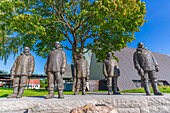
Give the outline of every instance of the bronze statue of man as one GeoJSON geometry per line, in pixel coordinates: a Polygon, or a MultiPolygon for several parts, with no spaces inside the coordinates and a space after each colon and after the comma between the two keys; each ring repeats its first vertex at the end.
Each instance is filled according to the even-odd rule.
{"type": "Polygon", "coordinates": [[[137,70],[139,75],[140,75],[142,84],[143,84],[146,94],[147,95],[151,95],[149,87],[149,78],[151,82],[151,83],[154,93],[154,95],[163,95],[159,90],[157,84],[156,73],[157,72],[159,71],[159,66],[155,58],[150,51],[145,48],[143,43],[139,43],[138,46],[138,47],[135,53],[134,54],[133,61],[134,59],[134,65],[137,70]]]}
{"type": "Polygon", "coordinates": [[[90,70],[89,72],[89,67],[88,63],[86,59],[84,59],[84,57],[82,53],[80,53],[79,56],[78,60],[76,62],[76,73],[77,71],[76,76],[76,80],[77,78],[76,83],[76,90],[75,95],[78,95],[79,93],[80,88],[81,84],[82,81],[82,95],[85,95],[86,93],[85,89],[86,91],[86,83],[89,79],[89,74],[90,70]]]}
{"type": "Polygon", "coordinates": [[[45,68],[44,70],[45,72],[48,76],[48,84],[49,96],[48,94],[45,98],[47,99],[52,98],[54,97],[54,93],[55,85],[54,86],[55,80],[56,80],[58,92],[58,98],[62,99],[64,98],[63,91],[64,88],[62,75],[65,72],[67,63],[66,54],[61,47],[61,43],[57,41],[56,41],[54,45],[55,47],[49,54],[47,60],[46,65],[45,63],[45,68]]]}
{"type": "Polygon", "coordinates": [[[22,98],[24,91],[24,90],[27,85],[27,78],[32,75],[33,71],[34,71],[34,67],[35,63],[34,62],[34,58],[29,51],[30,51],[30,48],[26,47],[24,47],[24,52],[19,55],[15,61],[13,67],[12,67],[10,72],[11,74],[11,78],[13,81],[13,93],[12,95],[8,95],[7,98],[22,98]]]}
{"type": "Polygon", "coordinates": [[[113,94],[117,94],[117,95],[121,94],[117,91],[117,82],[118,78],[120,75],[120,70],[117,62],[114,58],[113,60],[112,53],[110,52],[107,53],[107,57],[104,61],[103,66],[103,73],[105,76],[105,77],[107,80],[108,93],[109,95],[112,94],[112,88],[113,90],[113,94]],[[112,85],[112,81],[113,83],[113,88],[112,85]]]}

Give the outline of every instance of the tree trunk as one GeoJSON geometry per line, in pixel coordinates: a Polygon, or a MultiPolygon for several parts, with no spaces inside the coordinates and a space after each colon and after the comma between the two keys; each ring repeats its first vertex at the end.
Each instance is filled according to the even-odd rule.
{"type": "Polygon", "coordinates": [[[74,70],[73,81],[72,92],[75,92],[76,84],[76,72],[77,74],[76,69],[76,65],[77,55],[75,51],[76,51],[76,49],[73,53],[74,66],[74,70]]]}

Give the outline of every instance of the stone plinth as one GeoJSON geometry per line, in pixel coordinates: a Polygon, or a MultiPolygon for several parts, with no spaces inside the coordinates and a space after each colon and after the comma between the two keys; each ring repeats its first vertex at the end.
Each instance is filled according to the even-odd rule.
{"type": "Polygon", "coordinates": [[[92,94],[82,95],[65,95],[65,99],[58,99],[56,95],[55,98],[51,99],[44,99],[44,97],[24,97],[20,99],[12,99],[0,98],[0,112],[5,113],[56,113],[68,113],[74,108],[82,107],[86,105],[104,104],[113,106],[118,112],[119,113],[170,113],[170,94],[165,94],[165,96],[145,96],[145,94],[132,94],[112,95],[108,95],[105,93],[90,93],[92,94]]]}

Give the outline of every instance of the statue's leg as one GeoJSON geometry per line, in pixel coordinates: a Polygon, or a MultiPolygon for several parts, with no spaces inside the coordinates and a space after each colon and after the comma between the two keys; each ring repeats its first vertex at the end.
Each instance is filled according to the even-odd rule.
{"type": "Polygon", "coordinates": [[[113,77],[113,94],[121,95],[119,94],[122,94],[117,91],[117,83],[118,77],[116,76],[117,77],[113,77]]]}
{"type": "Polygon", "coordinates": [[[18,94],[19,80],[20,78],[18,76],[14,76],[13,83],[13,94],[7,96],[7,98],[16,98],[17,94],[18,94]]]}
{"type": "Polygon", "coordinates": [[[73,81],[72,92],[75,92],[76,88],[76,77],[73,77],[73,81]]]}
{"type": "Polygon", "coordinates": [[[151,95],[151,93],[149,87],[149,83],[148,72],[144,72],[144,75],[141,76],[141,81],[143,85],[144,89],[146,93],[146,95],[151,95]]]}
{"type": "Polygon", "coordinates": [[[82,95],[86,95],[86,79],[85,76],[82,80],[82,95]]]}
{"type": "Polygon", "coordinates": [[[76,77],[77,71],[76,70],[76,66],[74,66],[73,81],[72,92],[75,92],[76,88],[76,83],[77,85],[76,81],[77,83],[76,79],[77,81],[76,77]]]}
{"type": "Polygon", "coordinates": [[[108,95],[112,94],[112,77],[107,77],[107,85],[108,91],[108,95]]]}
{"type": "Polygon", "coordinates": [[[163,95],[163,93],[159,92],[158,86],[157,82],[158,83],[157,79],[156,78],[156,72],[155,71],[151,71],[150,73],[149,71],[149,77],[151,81],[152,86],[154,93],[154,95],[163,95]]]}
{"type": "Polygon", "coordinates": [[[74,95],[78,95],[79,93],[79,91],[81,83],[81,79],[80,78],[76,78],[78,79],[75,81],[77,81],[76,84],[76,93],[75,91],[74,95]]]}
{"type": "Polygon", "coordinates": [[[56,80],[57,84],[58,93],[58,97],[59,99],[63,99],[64,97],[63,93],[64,87],[62,75],[61,76],[60,72],[56,72],[55,75],[56,80]]]}
{"type": "Polygon", "coordinates": [[[44,98],[47,99],[55,97],[54,96],[54,74],[52,72],[48,72],[48,88],[49,94],[44,98]]]}
{"type": "Polygon", "coordinates": [[[24,90],[27,85],[27,78],[29,77],[25,76],[21,76],[20,78],[20,82],[19,95],[18,93],[17,98],[22,98],[24,91],[24,90]]]}

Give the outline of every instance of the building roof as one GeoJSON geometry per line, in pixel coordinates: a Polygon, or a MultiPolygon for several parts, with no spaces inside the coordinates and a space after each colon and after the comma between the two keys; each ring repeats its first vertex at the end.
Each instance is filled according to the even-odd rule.
{"type": "Polygon", "coordinates": [[[39,84],[40,83],[40,79],[28,79],[27,82],[27,84],[39,84]]]}
{"type": "Polygon", "coordinates": [[[8,75],[8,73],[2,70],[0,70],[0,75],[8,75]]]}
{"type": "MultiPolygon", "coordinates": [[[[135,84],[134,85],[133,80],[140,80],[140,78],[138,74],[136,69],[134,68],[133,59],[133,55],[136,50],[135,48],[126,47],[119,52],[120,51],[115,52],[115,57],[116,55],[119,59],[119,63],[118,63],[120,68],[120,72],[121,74],[119,78],[118,79],[118,86],[119,90],[122,90],[133,89],[137,88],[135,84]]],[[[163,54],[152,52],[156,59],[159,65],[160,69],[160,71],[156,73],[157,75],[157,79],[159,80],[168,81],[166,82],[170,83],[170,56],[163,54]]],[[[102,63],[97,63],[97,60],[95,54],[93,53],[91,58],[90,73],[90,79],[97,80],[104,79],[104,76],[102,71],[103,65],[102,63]]]]}

